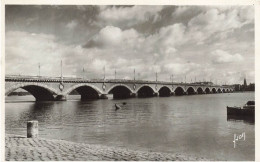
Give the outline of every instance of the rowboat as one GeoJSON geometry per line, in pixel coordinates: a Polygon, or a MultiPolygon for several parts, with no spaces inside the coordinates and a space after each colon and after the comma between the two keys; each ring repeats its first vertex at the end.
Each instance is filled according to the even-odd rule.
{"type": "Polygon", "coordinates": [[[120,108],[122,107],[117,104],[115,104],[115,110],[122,109],[120,108]]]}

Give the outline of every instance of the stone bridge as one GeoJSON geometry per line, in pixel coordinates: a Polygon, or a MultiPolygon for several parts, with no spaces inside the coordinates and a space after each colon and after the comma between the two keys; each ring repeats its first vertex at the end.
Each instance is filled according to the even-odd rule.
{"type": "Polygon", "coordinates": [[[36,99],[36,101],[45,101],[62,100],[66,100],[68,95],[73,91],[77,91],[81,96],[81,100],[94,99],[106,99],[108,94],[113,94],[113,99],[136,97],[147,97],[158,96],[165,97],[173,95],[185,95],[202,94],[219,93],[223,93],[232,92],[235,88],[232,86],[226,86],[203,84],[183,83],[169,82],[155,81],[133,80],[121,80],[117,79],[109,80],[103,80],[99,79],[95,80],[94,79],[90,80],[79,78],[44,77],[22,76],[5,76],[5,95],[8,96],[12,92],[19,88],[21,88],[27,91],[33,95],[36,99]]]}

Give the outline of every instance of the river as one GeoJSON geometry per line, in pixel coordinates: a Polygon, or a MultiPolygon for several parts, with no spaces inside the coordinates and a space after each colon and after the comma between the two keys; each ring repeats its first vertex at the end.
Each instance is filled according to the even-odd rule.
{"type": "Polygon", "coordinates": [[[216,160],[255,160],[255,128],[254,121],[239,119],[227,119],[226,106],[239,106],[244,104],[249,100],[255,100],[255,93],[245,93],[230,93],[201,95],[181,96],[163,97],[141,98],[135,98],[120,100],[114,100],[110,97],[108,100],[79,101],[80,96],[70,96],[68,101],[42,102],[34,102],[33,96],[12,96],[6,97],[5,106],[5,118],[6,122],[5,127],[6,133],[11,134],[26,135],[26,121],[31,120],[39,120],[39,133],[40,137],[52,139],[63,139],[69,141],[120,147],[138,150],[185,154],[208,158],[216,160]],[[240,140],[236,142],[236,146],[234,149],[234,134],[238,135],[245,132],[246,140],[240,140]],[[127,102],[121,109],[115,111],[114,103],[127,102]]]}

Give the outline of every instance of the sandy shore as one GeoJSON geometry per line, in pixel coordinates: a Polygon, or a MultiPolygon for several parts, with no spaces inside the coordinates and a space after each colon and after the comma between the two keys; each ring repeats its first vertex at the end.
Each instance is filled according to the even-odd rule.
{"type": "Polygon", "coordinates": [[[205,160],[209,160],[204,158],[198,158],[190,156],[177,154],[170,154],[154,152],[149,152],[132,150],[119,148],[96,145],[92,145],[88,144],[70,142],[62,140],[53,140],[40,138],[34,139],[16,135],[5,135],[5,157],[6,161],[62,161],[96,161],[94,160],[103,161],[101,160],[112,161],[118,160],[122,161],[126,160],[131,161],[138,161],[140,160],[145,161],[149,160],[150,161],[184,161],[205,160]]]}

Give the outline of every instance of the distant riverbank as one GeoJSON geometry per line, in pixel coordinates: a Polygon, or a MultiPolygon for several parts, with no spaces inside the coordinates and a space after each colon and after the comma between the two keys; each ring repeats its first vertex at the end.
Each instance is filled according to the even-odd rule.
{"type": "Polygon", "coordinates": [[[5,146],[6,150],[5,153],[5,160],[10,161],[47,161],[51,160],[60,161],[91,161],[95,160],[102,161],[100,160],[113,161],[117,160],[124,161],[122,160],[137,161],[141,160],[144,161],[166,161],[183,161],[204,160],[208,160],[204,158],[198,158],[190,156],[178,154],[170,154],[154,152],[135,151],[122,148],[108,147],[104,146],[70,142],[62,140],[54,140],[39,138],[37,139],[27,138],[23,136],[13,135],[8,134],[5,138],[5,146]]]}

